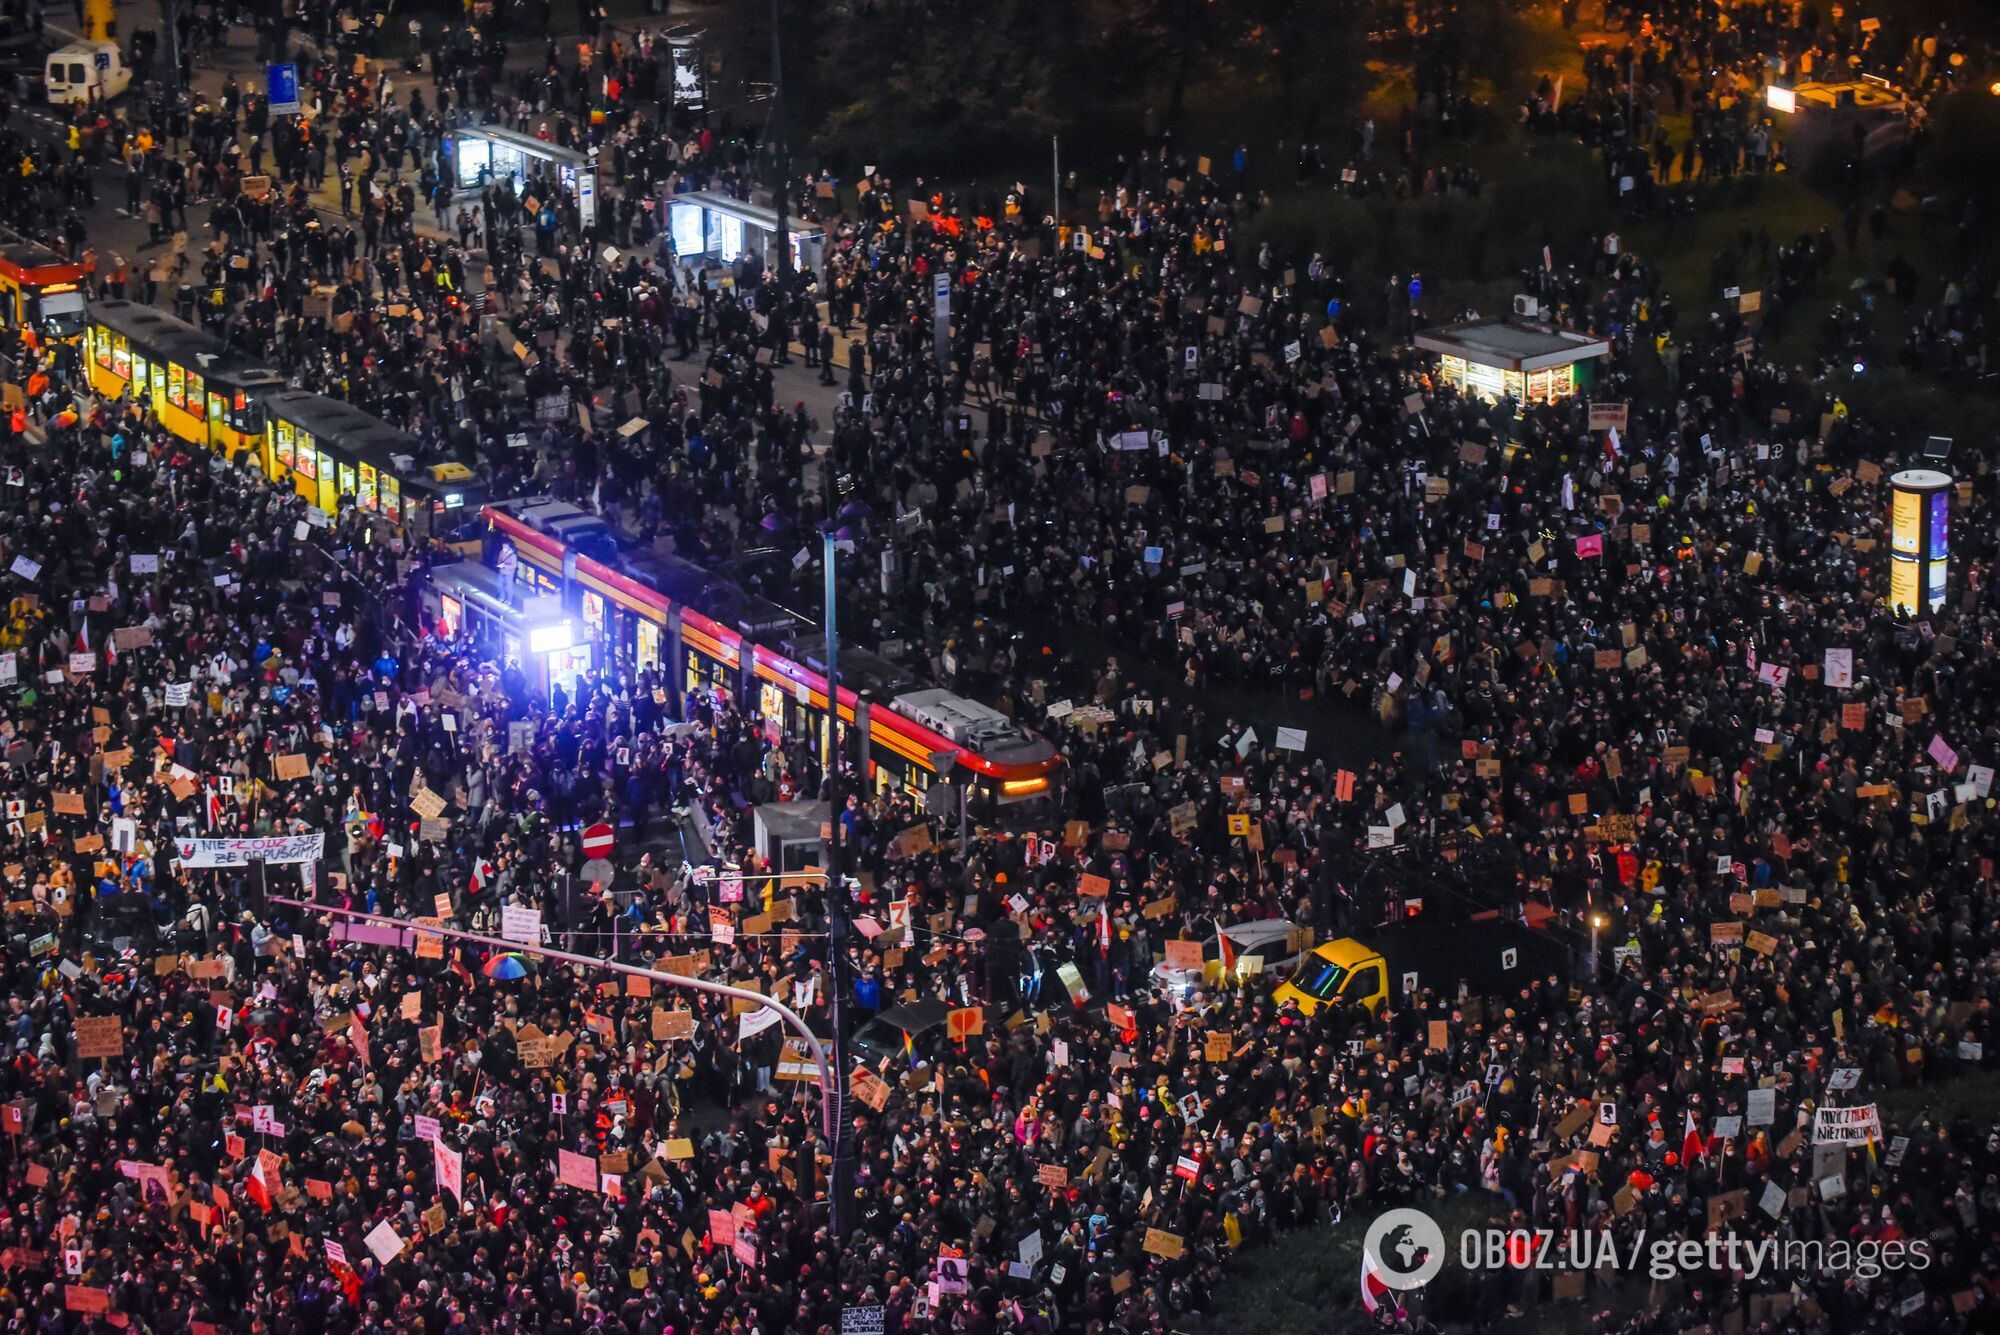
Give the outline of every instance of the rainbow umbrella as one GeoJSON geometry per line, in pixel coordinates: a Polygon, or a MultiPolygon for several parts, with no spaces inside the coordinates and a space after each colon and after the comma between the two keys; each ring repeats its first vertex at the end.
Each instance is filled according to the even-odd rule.
{"type": "Polygon", "coordinates": [[[498,980],[512,980],[522,978],[530,971],[526,956],[515,952],[507,952],[494,955],[485,962],[482,969],[484,976],[498,980]]]}

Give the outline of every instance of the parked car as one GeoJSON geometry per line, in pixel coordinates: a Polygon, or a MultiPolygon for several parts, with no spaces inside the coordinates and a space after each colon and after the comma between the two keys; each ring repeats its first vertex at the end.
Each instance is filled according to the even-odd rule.
{"type": "MultiPolygon", "coordinates": [[[[1267,919],[1236,924],[1222,929],[1221,935],[1227,936],[1238,960],[1246,956],[1259,956],[1262,960],[1265,973],[1291,968],[1304,953],[1287,945],[1297,926],[1286,919],[1267,919]]],[[[1173,966],[1163,962],[1154,967],[1151,977],[1154,985],[1172,995],[1183,996],[1202,984],[1205,972],[1173,966]]],[[[1217,933],[1210,933],[1203,945],[1203,965],[1222,960],[1221,948],[1217,933]]]]}
{"type": "Polygon", "coordinates": [[[1389,998],[1387,963],[1383,956],[1372,948],[1350,937],[1323,944],[1304,957],[1295,974],[1275,991],[1275,998],[1280,1004],[1291,1003],[1309,1017],[1322,1005],[1355,1005],[1375,1011],[1389,998]]]}
{"type": "Polygon", "coordinates": [[[54,46],[26,18],[0,14],[0,87],[26,104],[37,104],[45,100],[46,61],[54,46]]]}
{"type": "Polygon", "coordinates": [[[872,1067],[889,1058],[897,1062],[905,1061],[905,1033],[909,1036],[910,1048],[919,1060],[928,1059],[944,1040],[950,1008],[943,1002],[932,998],[911,1003],[893,1005],[866,1021],[853,1035],[850,1045],[853,1054],[872,1067]]]}
{"type": "Polygon", "coordinates": [[[85,948],[101,955],[116,955],[127,949],[136,950],[141,956],[159,953],[158,948],[163,942],[163,934],[149,902],[143,895],[131,893],[98,895],[91,905],[83,933],[85,948]]]}
{"type": "Polygon", "coordinates": [[[50,53],[45,64],[47,99],[52,104],[105,103],[123,93],[132,82],[132,73],[116,43],[107,41],[78,41],[50,53]]]}

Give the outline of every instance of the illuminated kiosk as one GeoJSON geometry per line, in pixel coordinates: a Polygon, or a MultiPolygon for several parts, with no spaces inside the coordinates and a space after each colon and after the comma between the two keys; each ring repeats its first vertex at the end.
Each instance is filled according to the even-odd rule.
{"type": "Polygon", "coordinates": [[[1440,355],[1440,376],[1467,397],[1492,401],[1506,395],[1517,403],[1554,401],[1574,394],[1578,387],[1577,365],[1609,354],[1611,342],[1539,323],[1495,318],[1436,327],[1416,333],[1414,346],[1440,355]]]}
{"type": "Polygon", "coordinates": [[[1912,469],[1895,473],[1890,479],[1893,494],[1891,544],[1892,548],[1890,598],[1894,612],[1908,616],[1937,611],[1945,601],[1949,552],[1948,525],[1953,479],[1945,473],[1927,469],[1912,469]]]}

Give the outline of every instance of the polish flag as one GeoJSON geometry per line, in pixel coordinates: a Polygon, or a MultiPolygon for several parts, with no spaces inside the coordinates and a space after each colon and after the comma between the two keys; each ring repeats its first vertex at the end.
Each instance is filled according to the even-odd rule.
{"type": "Polygon", "coordinates": [[[1225,982],[1236,974],[1237,967],[1237,952],[1233,943],[1219,927],[1218,938],[1221,973],[1225,982]]]}
{"type": "Polygon", "coordinates": [[[261,1154],[254,1163],[246,1183],[246,1190],[250,1198],[266,1215],[273,1210],[273,1198],[263,1156],[261,1154]]]}
{"type": "Polygon", "coordinates": [[[1393,1290],[1381,1279],[1379,1270],[1364,1247],[1362,1258],[1361,1295],[1366,1310],[1372,1314],[1380,1310],[1384,1303],[1390,1301],[1393,1290]]]}
{"type": "Polygon", "coordinates": [[[1689,1164],[1696,1158],[1705,1156],[1705,1140],[1697,1127],[1694,1113],[1690,1109],[1686,1115],[1686,1119],[1681,1158],[1683,1165],[1689,1164]]]}

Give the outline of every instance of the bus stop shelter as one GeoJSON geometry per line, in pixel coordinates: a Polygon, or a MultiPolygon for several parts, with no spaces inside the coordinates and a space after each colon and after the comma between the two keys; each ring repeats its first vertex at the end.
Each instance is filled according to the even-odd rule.
{"type": "MultiPolygon", "coordinates": [[[[694,192],[667,196],[668,222],[674,253],[685,262],[708,256],[732,265],[745,251],[763,256],[767,265],[775,264],[776,210],[713,192],[694,192]]],[[[788,217],[786,229],[790,236],[794,269],[816,271],[820,265],[825,235],[817,226],[788,217]]]]}
{"type": "Polygon", "coordinates": [[[497,126],[464,126],[453,131],[452,153],[455,191],[460,194],[480,192],[487,183],[511,179],[518,195],[525,189],[525,181],[537,164],[546,164],[540,175],[553,174],[562,186],[576,198],[582,226],[594,226],[597,194],[596,161],[585,153],[497,126]]]}

